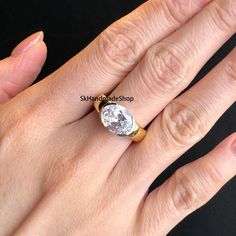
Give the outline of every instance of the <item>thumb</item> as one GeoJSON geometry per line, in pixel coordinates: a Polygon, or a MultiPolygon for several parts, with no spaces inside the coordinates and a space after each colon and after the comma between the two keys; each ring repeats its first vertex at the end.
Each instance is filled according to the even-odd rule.
{"type": "Polygon", "coordinates": [[[0,61],[0,104],[7,102],[11,98],[15,96],[31,85],[38,75],[40,73],[41,69],[45,62],[47,54],[47,49],[45,44],[43,41],[44,36],[43,32],[37,32],[24,40],[12,51],[11,56],[0,61]]]}

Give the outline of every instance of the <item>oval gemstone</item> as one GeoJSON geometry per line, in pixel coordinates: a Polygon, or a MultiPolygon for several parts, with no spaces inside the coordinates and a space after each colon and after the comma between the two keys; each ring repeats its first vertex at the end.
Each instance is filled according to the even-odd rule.
{"type": "Polygon", "coordinates": [[[117,104],[111,104],[104,107],[103,107],[100,113],[101,120],[103,124],[108,130],[114,134],[121,136],[127,136],[131,134],[134,130],[135,126],[135,122],[132,116],[128,110],[122,106],[121,106],[117,104]]]}

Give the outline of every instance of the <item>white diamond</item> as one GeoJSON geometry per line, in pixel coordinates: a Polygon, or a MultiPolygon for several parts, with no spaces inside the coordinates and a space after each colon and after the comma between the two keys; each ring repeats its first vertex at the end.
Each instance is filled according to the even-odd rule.
{"type": "Polygon", "coordinates": [[[111,132],[117,135],[122,136],[127,136],[131,134],[134,130],[135,126],[135,122],[132,116],[127,109],[119,105],[115,104],[111,104],[102,108],[100,115],[103,125],[111,132]]]}

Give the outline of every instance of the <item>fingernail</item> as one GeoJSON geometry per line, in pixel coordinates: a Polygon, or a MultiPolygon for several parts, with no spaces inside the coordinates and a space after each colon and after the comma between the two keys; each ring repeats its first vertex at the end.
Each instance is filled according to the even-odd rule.
{"type": "Polygon", "coordinates": [[[34,45],[41,41],[43,41],[44,37],[44,33],[41,31],[36,33],[35,33],[24,40],[18,45],[16,47],[12,52],[13,57],[14,56],[17,56],[21,54],[27,50],[34,45]]]}
{"type": "Polygon", "coordinates": [[[232,144],[232,151],[235,156],[236,156],[236,139],[232,144]]]}

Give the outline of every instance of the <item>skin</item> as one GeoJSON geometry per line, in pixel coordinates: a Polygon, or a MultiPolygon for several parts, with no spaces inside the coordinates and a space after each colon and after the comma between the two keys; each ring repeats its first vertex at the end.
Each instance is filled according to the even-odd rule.
{"type": "Polygon", "coordinates": [[[29,86],[39,74],[44,63],[46,59],[47,51],[46,45],[43,41],[44,36],[43,32],[37,32],[24,40],[20,44],[15,47],[10,56],[0,61],[0,104],[2,105],[16,95],[21,92],[29,86]]]}
{"type": "Polygon", "coordinates": [[[165,0],[149,0],[133,12],[114,23],[81,52],[52,74],[39,83],[26,89],[37,75],[45,60],[47,50],[41,36],[35,44],[35,35],[27,42],[15,49],[10,57],[0,62],[1,86],[0,135],[0,235],[41,235],[134,235],[140,236],[165,235],[177,224],[187,216],[210,200],[236,173],[236,133],[229,136],[211,152],[194,162],[182,167],[161,186],[148,195],[147,191],[153,180],[186,151],[203,138],[224,112],[236,101],[236,51],[234,50],[214,69],[196,85],[176,98],[190,83],[199,70],[224,42],[236,32],[236,2],[232,0],[165,0]],[[145,139],[139,143],[132,143],[128,139],[115,136],[107,131],[101,124],[91,102],[80,102],[80,95],[97,96],[102,93],[135,97],[134,103],[119,103],[129,109],[140,126],[144,127],[150,123],[145,139]],[[22,53],[22,48],[27,50],[22,53]]]}

